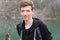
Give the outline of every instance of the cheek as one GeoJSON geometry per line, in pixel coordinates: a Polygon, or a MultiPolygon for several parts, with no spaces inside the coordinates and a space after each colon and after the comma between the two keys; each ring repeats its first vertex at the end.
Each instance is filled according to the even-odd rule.
{"type": "Polygon", "coordinates": [[[20,13],[21,16],[23,16],[23,13],[20,13]]]}
{"type": "Polygon", "coordinates": [[[28,16],[31,17],[32,15],[32,13],[29,13],[28,16]]]}

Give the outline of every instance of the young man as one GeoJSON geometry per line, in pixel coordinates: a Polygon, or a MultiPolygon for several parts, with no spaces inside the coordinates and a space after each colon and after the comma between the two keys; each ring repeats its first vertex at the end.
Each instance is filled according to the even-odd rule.
{"type": "Polygon", "coordinates": [[[17,24],[17,30],[21,40],[52,40],[51,34],[44,23],[40,20],[38,18],[34,18],[32,17],[34,13],[34,11],[33,2],[31,1],[22,1],[20,4],[20,13],[23,19],[23,21],[24,22],[17,24]]]}

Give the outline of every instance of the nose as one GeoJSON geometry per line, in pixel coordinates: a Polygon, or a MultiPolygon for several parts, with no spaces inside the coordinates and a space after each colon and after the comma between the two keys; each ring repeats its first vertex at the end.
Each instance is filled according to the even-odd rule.
{"type": "Polygon", "coordinates": [[[24,11],[24,15],[28,14],[26,13],[28,12],[24,11]]]}

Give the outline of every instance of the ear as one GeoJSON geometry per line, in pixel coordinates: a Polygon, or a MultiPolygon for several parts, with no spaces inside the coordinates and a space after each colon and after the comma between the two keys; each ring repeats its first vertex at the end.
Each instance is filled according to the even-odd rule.
{"type": "Polygon", "coordinates": [[[33,15],[35,12],[34,8],[32,11],[33,15]]]}

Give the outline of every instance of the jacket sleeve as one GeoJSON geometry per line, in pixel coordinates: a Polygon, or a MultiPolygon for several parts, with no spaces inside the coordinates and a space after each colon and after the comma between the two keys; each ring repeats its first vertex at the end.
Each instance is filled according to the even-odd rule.
{"type": "Polygon", "coordinates": [[[42,40],[52,40],[51,31],[50,33],[46,25],[42,22],[40,24],[40,30],[41,28],[40,32],[41,30],[42,40]]]}
{"type": "Polygon", "coordinates": [[[18,34],[20,37],[21,29],[20,24],[17,24],[17,28],[16,26],[18,34]]]}

